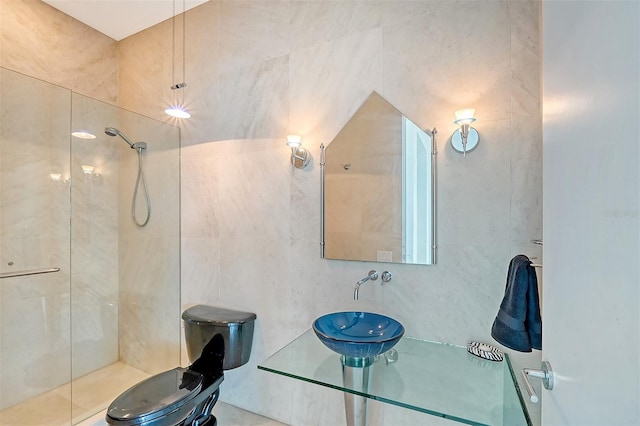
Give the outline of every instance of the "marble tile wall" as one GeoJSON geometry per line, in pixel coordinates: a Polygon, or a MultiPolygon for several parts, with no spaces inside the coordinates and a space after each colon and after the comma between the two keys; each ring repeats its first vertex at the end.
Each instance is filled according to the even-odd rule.
{"type": "Polygon", "coordinates": [[[14,388],[3,390],[1,406],[6,407],[65,383],[118,360],[118,214],[118,174],[117,153],[102,131],[105,122],[116,122],[117,107],[76,94],[66,89],[2,68],[2,168],[2,271],[59,267],[60,273],[2,280],[2,382],[14,388]],[[92,131],[98,138],[91,140],[71,138],[71,129],[92,131]],[[95,166],[94,173],[90,175],[83,172],[82,165],[95,166]],[[55,181],[50,174],[59,175],[55,181]]]}
{"type": "Polygon", "coordinates": [[[39,0],[1,0],[0,5],[0,65],[18,72],[71,89],[75,92],[114,104],[117,102],[117,53],[115,41],[39,0]]]}
{"type": "Polygon", "coordinates": [[[0,73],[0,140],[0,201],[0,271],[6,272],[55,267],[60,268],[60,272],[48,274],[3,279],[0,290],[0,409],[10,406],[64,383],[70,379],[70,324],[69,293],[70,272],[69,195],[69,132],[71,95],[67,90],[1,68],[0,73]],[[61,173],[61,181],[55,182],[50,178],[49,173],[61,173]]]}
{"type": "MultiPolygon", "coordinates": [[[[355,309],[379,311],[400,319],[406,326],[408,335],[462,344],[472,339],[491,342],[490,328],[503,294],[509,259],[520,252],[540,257],[540,250],[529,241],[541,236],[541,155],[537,1],[220,1],[211,1],[187,13],[187,84],[185,100],[194,117],[182,124],[182,308],[199,302],[257,312],[258,316],[252,358],[247,366],[227,373],[221,400],[290,424],[343,424],[342,396],[336,392],[258,371],[254,366],[308,328],[314,317],[332,310],[355,309]],[[388,286],[363,285],[358,303],[352,300],[353,283],[379,264],[320,260],[319,145],[330,141],[374,89],[423,128],[438,127],[439,173],[439,263],[435,266],[387,265],[395,277],[388,286]],[[464,159],[447,145],[454,128],[454,111],[466,106],[475,106],[481,145],[464,159]],[[284,140],[288,133],[299,133],[315,159],[306,170],[291,169],[284,140]]],[[[119,105],[161,119],[170,81],[167,58],[172,38],[168,21],[119,43],[120,78],[119,105]]],[[[381,424],[386,414],[401,423],[398,409],[375,408],[373,424],[381,424]]],[[[518,365],[538,365],[539,354],[516,355],[518,365]]],[[[409,415],[405,424],[416,424],[415,414],[409,415]]]]}
{"type": "Polygon", "coordinates": [[[116,108],[118,67],[115,41],[37,0],[9,0],[0,2],[0,63],[3,67],[3,124],[2,165],[3,203],[2,262],[15,261],[15,268],[25,269],[60,263],[63,269],[55,278],[20,280],[2,287],[2,383],[21,384],[17,391],[2,390],[1,407],[11,405],[121,359],[151,374],[179,364],[179,243],[179,129],[116,108]],[[137,156],[122,140],[104,135],[106,125],[119,128],[132,138],[150,143],[144,157],[145,175],[152,200],[153,216],[148,227],[141,230],[131,223],[130,208],[137,172],[137,156]],[[73,129],[91,130],[98,138],[90,141],[69,138],[69,122],[73,129]],[[60,172],[62,181],[54,186],[47,174],[60,172]],[[94,175],[83,174],[81,165],[95,166],[94,175]],[[35,83],[15,84],[6,74],[35,83]],[[24,177],[39,173],[43,176],[23,181],[24,177]],[[29,192],[35,196],[22,201],[22,194],[29,192]],[[34,335],[26,340],[21,337],[25,331],[34,335]],[[8,70],[14,70],[40,80],[35,80],[8,70]],[[44,123],[39,127],[33,127],[38,118],[44,123]]]}
{"type": "MultiPolygon", "coordinates": [[[[42,226],[35,234],[37,239],[21,237],[22,253],[15,253],[15,247],[3,247],[3,255],[27,261],[32,269],[55,264],[61,266],[61,272],[28,280],[42,283],[46,288],[7,293],[3,284],[3,299],[11,308],[3,309],[3,315],[21,314],[20,318],[33,318],[33,322],[20,326],[3,317],[2,363],[11,366],[12,381],[3,375],[3,383],[22,384],[3,394],[2,406],[11,405],[118,360],[118,319],[117,296],[118,289],[117,228],[117,160],[101,129],[117,108],[94,100],[99,99],[112,104],[117,101],[117,62],[115,41],[40,1],[26,0],[8,0],[0,2],[0,64],[3,68],[3,87],[13,87],[13,78],[25,82],[15,86],[13,94],[3,94],[3,105],[20,115],[18,119],[2,121],[5,129],[18,124],[27,135],[39,121],[57,131],[50,133],[43,132],[37,137],[20,136],[21,145],[34,147],[26,151],[3,136],[2,174],[8,191],[15,191],[19,197],[29,193],[45,205],[26,204],[24,212],[16,208],[20,200],[9,197],[2,209],[3,218],[9,218],[16,214],[42,226]],[[59,173],[62,180],[45,182],[52,190],[48,196],[31,189],[50,173],[59,173]],[[70,138],[70,124],[95,133],[99,139],[91,141],[70,138]],[[21,339],[25,333],[37,337],[40,332],[48,336],[37,343],[21,339]],[[95,166],[97,175],[88,177],[82,171],[82,164],[95,166]],[[33,373],[44,382],[32,387],[28,379],[33,373]],[[55,101],[54,90],[65,93],[64,100],[55,101]],[[24,312],[45,313],[46,318],[40,318],[40,314],[23,316],[24,312]],[[22,162],[20,174],[11,168],[22,162]],[[43,161],[42,155],[52,155],[51,161],[43,161]],[[38,172],[41,178],[24,178],[38,172]],[[9,69],[39,80],[14,74],[9,69]],[[58,260],[43,260],[42,254],[58,260]],[[34,290],[40,297],[32,301],[34,290]],[[10,160],[16,154],[20,161],[10,160]],[[44,244],[42,239],[50,239],[50,243],[44,244]],[[29,344],[24,347],[15,340],[29,344]]],[[[13,240],[3,233],[2,243],[13,240]]],[[[21,282],[22,287],[32,287],[30,282],[21,282]]]]}
{"type": "MultiPolygon", "coordinates": [[[[147,142],[147,148],[142,155],[142,164],[151,204],[151,214],[148,224],[142,228],[135,225],[131,216],[131,205],[138,173],[138,155],[121,139],[110,138],[119,158],[118,206],[119,288],[118,297],[119,319],[119,344],[120,360],[149,374],[154,374],[177,366],[180,361],[180,241],[180,137],[178,128],[120,109],[118,127],[134,142],[141,141],[147,142]]],[[[142,222],[146,216],[146,203],[141,183],[137,193],[136,210],[137,222],[142,222]]]]}
{"type": "Polygon", "coordinates": [[[78,378],[118,360],[118,249],[118,156],[113,144],[113,139],[104,134],[105,123],[117,123],[118,107],[72,92],[71,99],[72,130],[84,130],[95,134],[95,139],[68,138],[61,143],[71,143],[71,203],[70,207],[71,221],[71,267],[70,298],[72,317],[71,331],[72,335],[72,379],[78,378]],[[82,166],[94,166],[93,174],[84,173],[82,166]]]}

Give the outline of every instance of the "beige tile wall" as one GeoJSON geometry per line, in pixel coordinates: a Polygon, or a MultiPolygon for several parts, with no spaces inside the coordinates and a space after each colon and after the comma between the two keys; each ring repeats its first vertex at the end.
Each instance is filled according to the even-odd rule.
{"type": "Polygon", "coordinates": [[[3,389],[0,407],[11,405],[120,359],[151,374],[179,364],[179,293],[180,289],[179,216],[179,129],[116,108],[118,59],[115,41],[37,0],[4,0],[0,2],[0,64],[3,68],[2,167],[3,199],[2,220],[2,262],[15,261],[15,268],[27,269],[57,264],[63,269],[56,276],[22,279],[2,287],[2,381],[16,390],[3,389]],[[118,127],[133,139],[150,143],[143,160],[152,201],[152,220],[143,231],[131,223],[130,211],[137,170],[137,156],[122,140],[104,135],[105,126],[118,127]],[[70,126],[91,130],[98,137],[90,142],[69,137],[70,126]],[[64,181],[54,187],[47,174],[60,172],[64,181]],[[83,175],[82,164],[95,166],[95,176],[83,175]]]}
{"type": "MultiPolygon", "coordinates": [[[[339,424],[344,421],[341,394],[259,371],[254,366],[309,327],[314,317],[331,310],[358,309],[379,311],[396,317],[406,325],[408,335],[464,344],[469,338],[491,342],[489,330],[503,293],[507,262],[515,254],[541,255],[529,241],[541,235],[541,163],[538,43],[538,3],[533,1],[253,1],[212,1],[187,13],[187,67],[185,100],[194,117],[182,125],[182,307],[202,302],[253,311],[258,314],[253,356],[248,366],[227,373],[221,399],[290,424],[339,424]],[[319,255],[319,144],[329,142],[373,89],[425,128],[439,128],[439,264],[434,266],[393,265],[394,280],[387,286],[363,285],[358,303],[352,300],[353,283],[379,264],[320,260],[319,255]],[[454,129],[452,112],[464,106],[475,106],[482,143],[465,159],[451,150],[447,139],[454,129]],[[304,171],[290,169],[284,138],[289,133],[299,133],[316,160],[304,171]]],[[[164,120],[162,110],[171,100],[171,24],[163,23],[118,43],[118,103],[122,107],[164,120]]],[[[383,407],[373,415],[379,423],[386,413],[383,407]]],[[[536,354],[521,361],[536,366],[536,354]]],[[[3,64],[12,58],[3,51],[3,64]]]]}
{"type": "Polygon", "coordinates": [[[0,272],[11,272],[54,267],[60,268],[60,272],[55,273],[3,279],[0,290],[0,410],[55,387],[69,380],[71,375],[69,287],[70,273],[69,192],[69,131],[71,94],[64,89],[0,68],[0,136],[2,140],[0,156],[0,190],[2,202],[0,217],[0,272]],[[61,181],[55,182],[49,178],[49,173],[61,173],[61,181]]]}
{"type": "Polygon", "coordinates": [[[0,64],[7,68],[72,90],[78,93],[113,104],[117,103],[117,49],[115,41],[39,0],[1,0],[0,5],[0,64]]]}
{"type": "MultiPolygon", "coordinates": [[[[470,339],[492,342],[489,331],[502,297],[509,259],[520,252],[540,257],[540,250],[529,242],[541,235],[541,150],[538,45],[538,3],[534,1],[210,1],[187,13],[186,102],[194,118],[181,124],[184,147],[182,153],[182,307],[203,302],[254,311],[258,316],[253,356],[248,366],[227,373],[221,399],[290,424],[339,424],[344,422],[341,394],[255,370],[255,365],[310,327],[313,318],[325,312],[343,309],[373,310],[392,315],[405,323],[408,335],[464,344],[470,339]],[[331,141],[351,115],[374,89],[424,128],[439,128],[439,263],[434,267],[320,260],[319,145],[331,141]],[[475,106],[481,145],[464,159],[448,145],[456,109],[475,106]],[[315,159],[304,171],[290,169],[285,136],[297,132],[315,159]],[[358,303],[352,300],[353,284],[371,268],[389,267],[395,279],[388,286],[364,285],[358,303]]],[[[120,105],[161,119],[168,96],[171,33],[168,22],[120,42],[120,105]]],[[[518,362],[537,366],[539,354],[525,356],[518,362]]],[[[385,416],[383,408],[374,414],[376,425],[385,416]]],[[[393,424],[402,424],[396,411],[393,424]]]]}

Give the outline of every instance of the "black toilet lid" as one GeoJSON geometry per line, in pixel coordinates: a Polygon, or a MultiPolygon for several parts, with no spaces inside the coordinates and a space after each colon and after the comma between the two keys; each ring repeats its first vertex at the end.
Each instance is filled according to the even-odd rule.
{"type": "Polygon", "coordinates": [[[149,378],[135,385],[120,395],[112,402],[107,411],[107,415],[115,420],[129,421],[133,420],[148,421],[165,415],[197,396],[201,389],[204,378],[202,374],[183,368],[175,368],[149,378]]]}

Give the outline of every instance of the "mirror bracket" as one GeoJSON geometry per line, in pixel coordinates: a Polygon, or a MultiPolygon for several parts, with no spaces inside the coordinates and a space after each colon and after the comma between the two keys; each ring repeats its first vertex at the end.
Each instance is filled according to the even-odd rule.
{"type": "Polygon", "coordinates": [[[321,209],[320,216],[321,220],[320,233],[321,258],[324,259],[325,257],[325,220],[324,216],[325,206],[325,190],[324,186],[325,178],[325,148],[324,144],[321,144],[320,149],[320,168],[321,190],[320,188],[321,196],[321,209]]]}

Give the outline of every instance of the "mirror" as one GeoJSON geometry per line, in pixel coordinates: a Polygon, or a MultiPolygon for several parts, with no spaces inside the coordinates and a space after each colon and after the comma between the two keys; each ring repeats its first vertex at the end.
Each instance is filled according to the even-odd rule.
{"type": "Polygon", "coordinates": [[[436,147],[434,138],[437,130],[424,131],[377,93],[373,92],[326,148],[322,147],[321,169],[322,177],[322,258],[333,259],[418,264],[434,264],[436,260],[436,147]]]}

